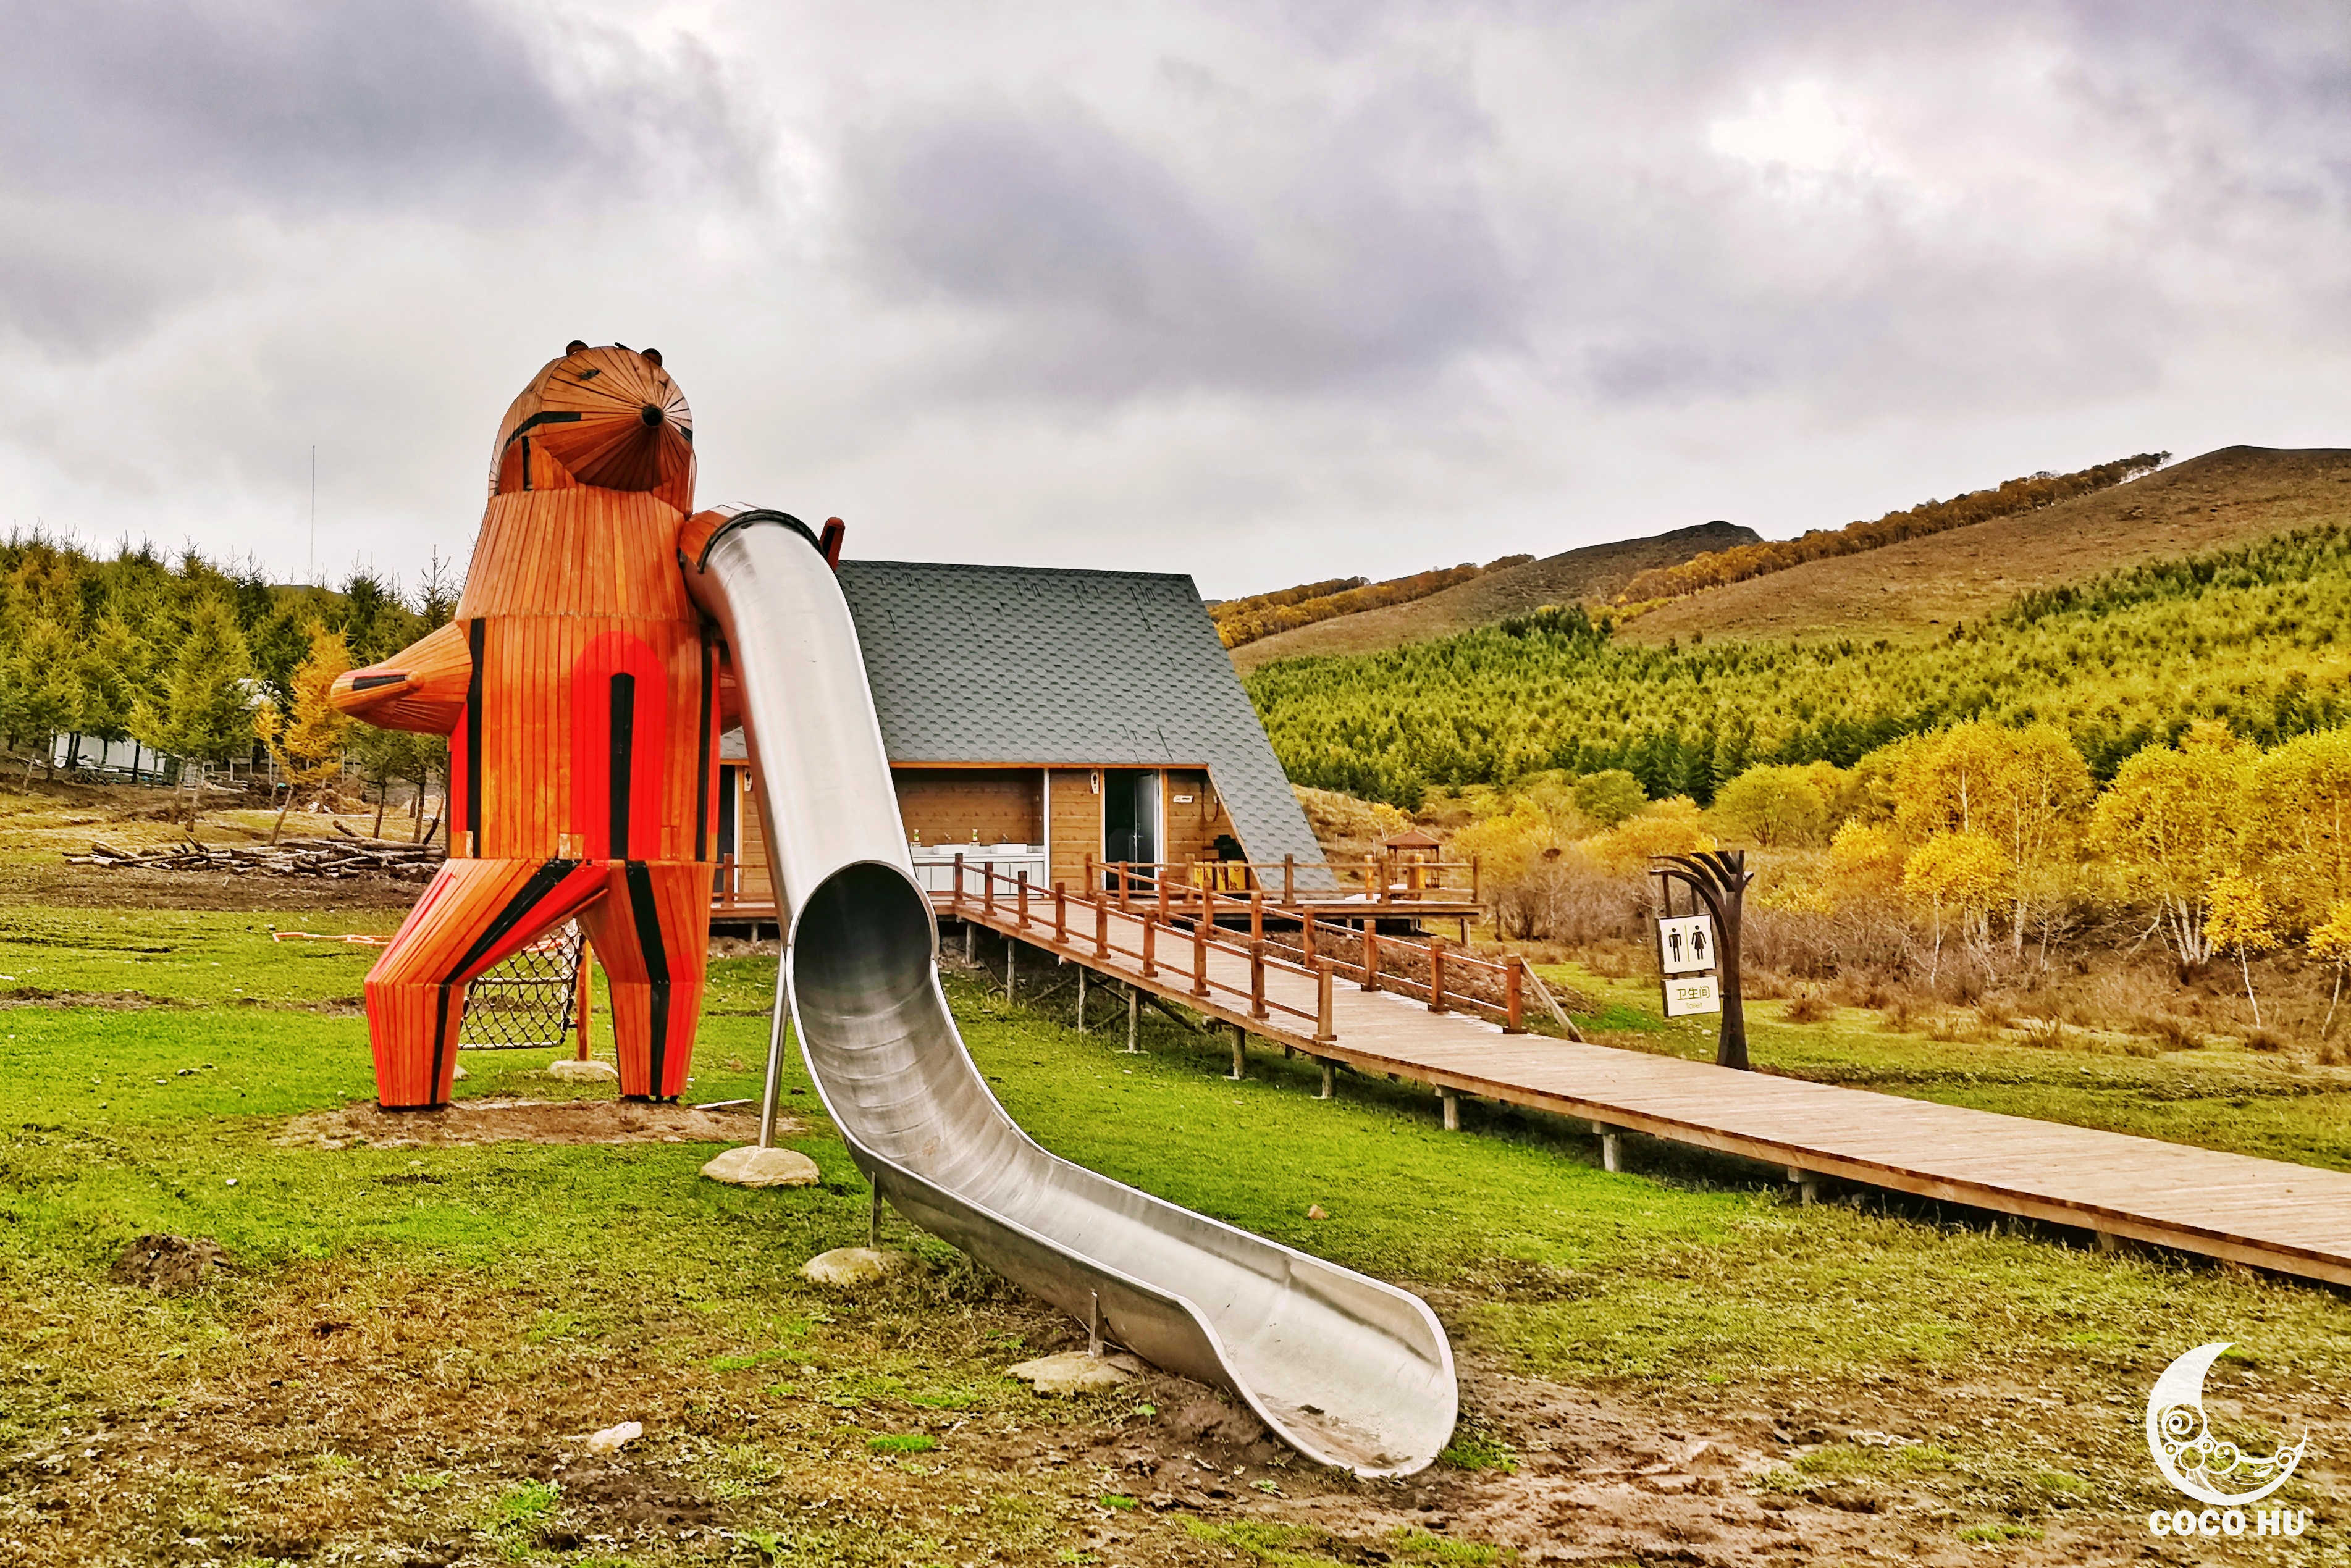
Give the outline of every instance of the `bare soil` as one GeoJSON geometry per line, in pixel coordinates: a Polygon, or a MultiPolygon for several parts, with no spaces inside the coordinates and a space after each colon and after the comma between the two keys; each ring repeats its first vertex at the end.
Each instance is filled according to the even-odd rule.
{"type": "Polygon", "coordinates": [[[2185,461],[2138,480],[2031,513],[1968,527],[1862,554],[1823,560],[1690,596],[1635,618],[1620,633],[1630,642],[1657,643],[1693,636],[1745,638],[1857,635],[1900,637],[1939,634],[1959,622],[1980,620],[2027,591],[2078,581],[2103,572],[2262,538],[2297,528],[2351,519],[2351,449],[2285,450],[2235,445],[2185,461]]]}
{"type": "MultiPolygon", "coordinates": [[[[503,1142],[561,1145],[685,1142],[739,1143],[756,1130],[756,1115],[748,1111],[704,1111],[686,1105],[600,1100],[553,1102],[482,1097],[432,1110],[388,1111],[371,1103],[357,1103],[293,1117],[271,1141],[281,1146],[337,1150],[349,1147],[399,1148],[475,1146],[503,1142]]],[[[800,1125],[788,1117],[778,1117],[779,1134],[797,1134],[800,1125]]]]}
{"type": "Polygon", "coordinates": [[[1679,563],[1698,554],[1759,541],[1760,536],[1745,526],[1712,521],[1653,536],[1586,547],[1487,574],[1416,601],[1359,612],[1295,629],[1233,649],[1233,663],[1243,674],[1273,660],[1312,655],[1349,655],[1374,652],[1467,631],[1548,605],[1608,602],[1641,570],[1679,563]]]}

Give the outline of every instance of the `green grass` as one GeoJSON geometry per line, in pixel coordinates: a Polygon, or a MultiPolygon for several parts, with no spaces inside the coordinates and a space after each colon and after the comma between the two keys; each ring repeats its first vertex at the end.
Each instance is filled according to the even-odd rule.
{"type": "MultiPolygon", "coordinates": [[[[370,1075],[364,1021],[290,1006],[224,1003],[238,983],[287,998],[345,983],[218,917],[102,918],[32,911],[51,935],[87,934],[89,946],[40,949],[60,966],[103,961],[118,946],[176,945],[144,978],[210,999],[170,1010],[25,1007],[0,1016],[0,1454],[231,1404],[181,1476],[116,1477],[110,1551],[128,1559],[161,1553],[175,1531],[346,1530],[434,1529],[525,1552],[545,1523],[574,1528],[594,1504],[548,1483],[544,1457],[601,1425],[644,1420],[632,1459],[690,1478],[747,1541],[762,1531],[809,1563],[967,1561],[991,1544],[1044,1558],[1104,1518],[1104,1476],[1013,1476],[993,1468],[991,1442],[1069,1422],[1157,1420],[1141,1405],[1113,1415],[1032,1396],[1001,1371],[1073,1333],[938,1242],[891,1228],[927,1265],[886,1290],[848,1298],[797,1279],[809,1255],[864,1239],[867,1191],[789,1053],[785,1096],[823,1186],[750,1193],[695,1179],[711,1145],[318,1150],[272,1143],[286,1116],[365,1095],[370,1075]],[[161,1299],[106,1283],[105,1270],[131,1238],[152,1230],[217,1239],[239,1268],[197,1295],[161,1299]],[[250,973],[214,975],[222,950],[250,973]]],[[[2138,1397],[2172,1347],[2219,1338],[2259,1347],[2262,1376],[2340,1392],[2351,1379],[2351,1312],[2325,1291],[1831,1207],[1792,1207],[1770,1183],[1694,1164],[1647,1176],[1600,1172],[1581,1128],[1480,1104],[1467,1107],[1468,1133],[1443,1133],[1433,1096],[1350,1074],[1326,1103],[1307,1064],[1254,1052],[1246,1082],[1226,1082],[1224,1048],[1153,1017],[1138,1058],[953,978],[949,989],[977,1061],[1012,1114],[1048,1147],[1149,1192],[1431,1294],[1464,1355],[1552,1380],[1653,1387],[1671,1399],[1771,1398],[1818,1383],[1961,1379],[1991,1364],[2101,1407],[2138,1397]]],[[[2026,1517],[2079,1500],[2037,1476],[2071,1475],[2100,1502],[2136,1498],[2147,1466],[2126,1423],[2103,1423],[2088,1454],[2003,1458],[1997,1436],[1934,1433],[1927,1457],[2026,1517]]],[[[721,960],[691,1097],[755,1094],[772,960],[721,960]]],[[[559,1094],[537,1053],[469,1054],[465,1094],[559,1094]]],[[[1472,1408],[1447,1460],[1499,1479],[1513,1460],[1509,1436],[1472,1408]]],[[[1318,1542],[1210,1520],[1226,1549],[1266,1562],[1320,1562],[1318,1542]]],[[[1499,1562],[1491,1548],[1427,1537],[1382,1543],[1396,1562],[1499,1562]]],[[[1132,1526],[1189,1541],[1174,1521],[1137,1513],[1132,1526]]]]}

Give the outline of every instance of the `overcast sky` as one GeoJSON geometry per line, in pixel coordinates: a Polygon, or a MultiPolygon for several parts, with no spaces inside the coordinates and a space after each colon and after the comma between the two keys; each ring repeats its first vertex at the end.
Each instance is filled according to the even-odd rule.
{"type": "Polygon", "coordinates": [[[852,555],[1186,570],[1211,595],[1572,547],[1721,517],[1783,536],[2045,468],[2062,470],[2148,448],[2350,444],[2351,10],[2342,5],[1607,4],[854,5],[506,5],[401,0],[325,5],[0,0],[0,494],[17,525],[256,558],[282,580],[303,577],[314,444],[320,576],[365,560],[413,580],[430,550],[469,548],[499,413],[569,338],[659,347],[695,410],[703,505],[743,500],[848,519],[852,555]]]}

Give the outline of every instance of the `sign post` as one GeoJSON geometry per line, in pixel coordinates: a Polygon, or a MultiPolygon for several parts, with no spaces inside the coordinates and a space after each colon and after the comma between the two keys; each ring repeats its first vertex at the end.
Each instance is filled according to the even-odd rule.
{"type": "Polygon", "coordinates": [[[1744,868],[1744,852],[1734,851],[1658,857],[1651,872],[1660,882],[1659,956],[1667,1018],[1716,1012],[1721,1015],[1717,1063],[1743,1071],[1750,1068],[1744,1026],[1740,965],[1740,935],[1744,893],[1753,878],[1744,868]],[[1672,885],[1678,881],[1693,894],[1693,910],[1678,916],[1672,912],[1672,885]]]}

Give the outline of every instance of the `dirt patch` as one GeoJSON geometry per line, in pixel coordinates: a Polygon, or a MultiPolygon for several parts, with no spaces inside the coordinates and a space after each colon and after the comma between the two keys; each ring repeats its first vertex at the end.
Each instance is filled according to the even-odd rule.
{"type": "Polygon", "coordinates": [[[206,1275],[215,1270],[232,1270],[235,1266],[225,1250],[210,1239],[191,1239],[166,1234],[152,1234],[139,1237],[110,1268],[109,1278],[117,1284],[131,1285],[161,1293],[198,1290],[206,1275]]]}
{"type": "MultiPolygon", "coordinates": [[[[557,1460],[550,1476],[562,1493],[568,1525],[584,1526],[588,1531],[614,1531],[677,1534],[711,1523],[715,1515],[710,1500],[675,1477],[652,1467],[639,1468],[591,1456],[571,1460],[557,1460]]],[[[541,1533],[540,1545],[557,1550],[574,1549],[584,1543],[581,1529],[560,1526],[541,1533]]]]}
{"type": "MultiPolygon", "coordinates": [[[[271,1141],[282,1147],[333,1150],[357,1146],[392,1148],[472,1146],[504,1142],[544,1144],[740,1143],[756,1132],[756,1113],[750,1110],[703,1111],[685,1105],[595,1100],[559,1102],[486,1098],[462,1101],[436,1110],[389,1111],[365,1103],[307,1113],[291,1119],[271,1141]]],[[[801,1126],[789,1117],[778,1117],[778,1135],[796,1135],[801,1126]]]]}

